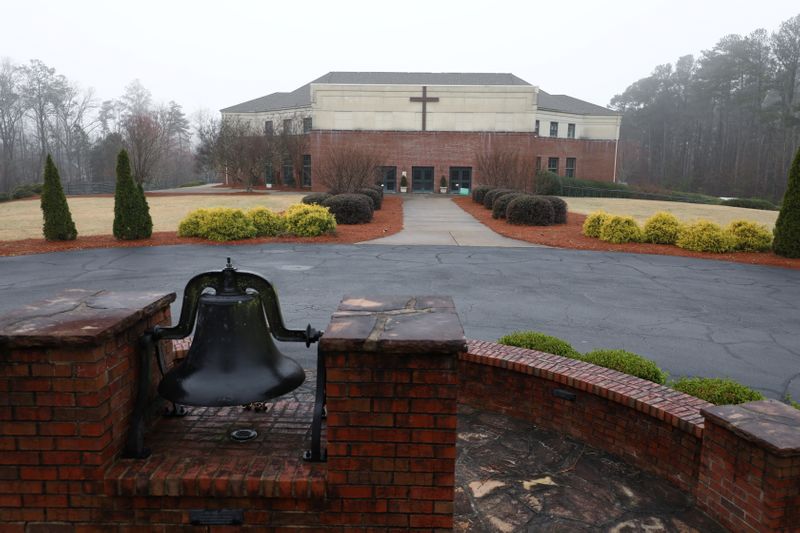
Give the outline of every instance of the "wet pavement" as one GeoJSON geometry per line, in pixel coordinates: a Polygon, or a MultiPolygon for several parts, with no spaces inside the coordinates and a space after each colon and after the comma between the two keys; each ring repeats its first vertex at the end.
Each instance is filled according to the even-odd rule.
{"type": "Polygon", "coordinates": [[[458,458],[456,470],[455,530],[485,532],[692,532],[713,533],[727,531],[695,507],[691,498],[662,479],[646,473],[606,453],[590,448],[571,438],[538,428],[528,422],[460,405],[458,436],[458,458]]]}

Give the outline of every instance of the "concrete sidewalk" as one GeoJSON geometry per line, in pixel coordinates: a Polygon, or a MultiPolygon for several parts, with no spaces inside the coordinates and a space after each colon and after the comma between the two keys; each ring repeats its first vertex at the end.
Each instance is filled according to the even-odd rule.
{"type": "Polygon", "coordinates": [[[369,241],[369,244],[402,245],[435,245],[468,246],[519,247],[533,247],[537,245],[504,237],[492,231],[453,203],[450,196],[436,195],[405,195],[403,204],[404,228],[401,232],[391,236],[369,241]]]}

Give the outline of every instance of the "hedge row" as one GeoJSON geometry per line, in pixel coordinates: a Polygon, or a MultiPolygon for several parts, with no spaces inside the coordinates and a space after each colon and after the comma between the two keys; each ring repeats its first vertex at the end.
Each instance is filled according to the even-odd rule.
{"type": "Polygon", "coordinates": [[[500,338],[498,342],[505,345],[527,348],[587,362],[603,367],[609,368],[663,385],[710,402],[716,405],[735,404],[764,399],[762,394],[730,379],[694,377],[685,377],[667,382],[668,374],[657,366],[655,362],[637,354],[623,350],[601,349],[582,354],[573,348],[567,341],[535,331],[523,331],[512,333],[500,338]]]}
{"type": "Polygon", "coordinates": [[[656,213],[646,221],[642,229],[632,217],[611,215],[602,211],[598,211],[588,215],[583,225],[583,235],[614,243],[639,242],[676,245],[687,250],[716,253],[739,251],[757,252],[770,250],[772,243],[772,233],[765,226],[751,221],[741,220],[734,221],[724,228],[712,222],[702,220],[687,224],[683,224],[672,214],[665,212],[656,213]]]}
{"type": "Polygon", "coordinates": [[[553,196],[533,195],[512,189],[484,187],[476,187],[472,193],[472,199],[486,208],[492,210],[492,217],[496,219],[506,219],[510,224],[522,225],[545,226],[566,223],[567,219],[567,204],[561,199],[553,196]]]}
{"type": "Polygon", "coordinates": [[[332,233],[336,227],[336,220],[327,208],[318,205],[296,204],[291,206],[282,214],[275,213],[263,207],[258,207],[245,211],[233,208],[220,208],[198,209],[189,213],[179,224],[178,235],[182,237],[198,237],[220,242],[266,236],[289,236],[312,237],[332,233]]]}
{"type": "Polygon", "coordinates": [[[373,218],[374,211],[382,209],[383,191],[381,187],[366,187],[359,190],[355,193],[342,193],[338,194],[326,193],[312,193],[302,198],[304,204],[320,205],[328,208],[335,218],[338,224],[360,224],[370,222],[373,218]]]}

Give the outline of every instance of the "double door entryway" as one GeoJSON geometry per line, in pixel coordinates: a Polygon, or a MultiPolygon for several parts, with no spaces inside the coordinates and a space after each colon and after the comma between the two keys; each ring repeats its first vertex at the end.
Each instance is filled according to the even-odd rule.
{"type": "MultiPolygon", "coordinates": [[[[410,184],[410,192],[421,193],[431,193],[438,190],[439,186],[435,180],[434,167],[430,166],[412,166],[410,184]]],[[[448,187],[451,192],[458,194],[461,189],[471,190],[472,167],[449,167],[450,177],[448,183],[448,187]]],[[[381,167],[381,182],[386,192],[397,192],[400,185],[397,174],[397,167],[391,166],[381,167]]]]}

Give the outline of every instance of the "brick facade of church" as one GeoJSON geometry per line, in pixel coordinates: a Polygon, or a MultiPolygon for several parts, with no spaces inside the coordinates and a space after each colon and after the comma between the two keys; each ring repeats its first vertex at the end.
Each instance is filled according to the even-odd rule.
{"type": "MultiPolygon", "coordinates": [[[[559,158],[558,174],[564,177],[567,158],[576,158],[575,178],[613,182],[616,140],[591,140],[541,137],[533,133],[521,132],[517,133],[420,131],[346,131],[314,130],[309,133],[308,153],[311,157],[312,191],[325,191],[326,187],[316,176],[314,168],[329,152],[347,146],[362,147],[381,155],[385,166],[396,167],[398,184],[402,172],[407,171],[409,186],[408,192],[412,192],[412,166],[434,167],[435,189],[438,193],[440,176],[444,176],[449,179],[450,167],[472,167],[472,188],[481,185],[481,176],[476,167],[476,154],[494,147],[513,150],[530,157],[541,158],[541,169],[546,171],[549,158],[559,158]]],[[[300,172],[297,168],[297,184],[301,183],[300,172]]],[[[274,188],[283,188],[280,184],[282,180],[278,179],[274,188]]]]}

